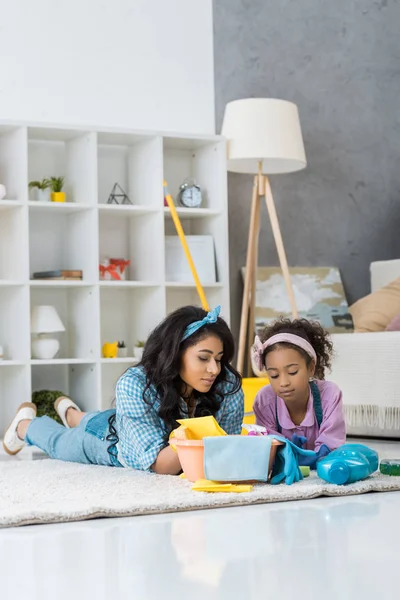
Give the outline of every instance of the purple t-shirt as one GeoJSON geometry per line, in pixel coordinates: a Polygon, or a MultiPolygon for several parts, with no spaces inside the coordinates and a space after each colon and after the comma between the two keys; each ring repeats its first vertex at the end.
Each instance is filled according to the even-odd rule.
{"type": "Polygon", "coordinates": [[[345,443],[346,436],[342,397],[342,393],[338,386],[332,382],[321,380],[316,381],[320,392],[323,418],[320,428],[314,412],[311,388],[306,413],[303,422],[299,425],[295,425],[292,421],[284,400],[276,396],[270,384],[259,390],[255,399],[253,409],[256,416],[256,423],[265,427],[270,434],[282,435],[291,440],[294,433],[308,438],[305,448],[317,451],[324,444],[331,450],[335,449],[345,443]],[[276,413],[276,401],[279,422],[282,430],[281,434],[277,432],[276,413]]]}

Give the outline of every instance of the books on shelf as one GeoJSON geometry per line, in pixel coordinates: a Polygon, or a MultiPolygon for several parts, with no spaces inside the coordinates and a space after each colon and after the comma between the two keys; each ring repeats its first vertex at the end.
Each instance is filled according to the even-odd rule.
{"type": "Polygon", "coordinates": [[[60,280],[82,280],[83,276],[82,270],[54,270],[52,271],[34,272],[32,277],[33,279],[60,280]]]}

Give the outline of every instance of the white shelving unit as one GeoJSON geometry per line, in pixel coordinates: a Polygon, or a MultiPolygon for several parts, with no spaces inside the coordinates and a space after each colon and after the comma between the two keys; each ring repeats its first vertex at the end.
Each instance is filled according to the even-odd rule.
{"type": "Polygon", "coordinates": [[[186,234],[211,234],[214,238],[217,282],[204,287],[211,307],[221,303],[223,316],[229,321],[228,229],[225,142],[221,137],[177,136],[149,133],[0,123],[0,182],[7,187],[7,198],[0,201],[0,342],[5,352],[5,359],[0,362],[0,437],[20,403],[29,400],[32,392],[41,389],[56,389],[70,395],[86,410],[110,408],[117,378],[134,360],[130,358],[102,359],[101,348],[105,341],[124,340],[131,354],[136,341],[147,337],[152,328],[171,311],[185,304],[200,304],[194,283],[168,282],[165,278],[165,235],[177,235],[170,214],[163,201],[163,179],[167,179],[170,192],[175,198],[180,184],[188,177],[193,177],[203,190],[203,204],[199,209],[177,208],[186,234]],[[46,361],[31,359],[30,313],[33,305],[50,304],[55,306],[66,328],[59,336],[60,349],[55,359],[46,361]],[[61,175],[65,177],[66,203],[39,203],[31,199],[28,192],[28,181],[61,175]],[[107,257],[131,260],[126,281],[100,281],[98,262],[107,257]],[[83,281],[31,280],[32,272],[56,269],[82,269],[83,281]],[[130,198],[132,205],[106,204],[112,188],[117,181],[130,198]]]}

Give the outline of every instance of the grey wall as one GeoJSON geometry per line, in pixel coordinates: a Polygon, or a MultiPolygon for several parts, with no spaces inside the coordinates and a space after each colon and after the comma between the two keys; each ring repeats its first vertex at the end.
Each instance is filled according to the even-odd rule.
{"type": "MultiPolygon", "coordinates": [[[[289,264],[301,266],[339,266],[349,301],[353,301],[369,292],[369,265],[370,261],[400,257],[400,0],[214,0],[215,71],[217,128],[219,132],[226,102],[243,97],[276,97],[293,101],[298,104],[308,162],[307,169],[297,173],[272,177],[271,181],[289,264]]],[[[242,288],[239,269],[245,262],[252,182],[250,176],[229,174],[231,295],[232,323],[235,334],[238,328],[242,288]]],[[[263,206],[259,265],[277,265],[278,261],[266,210],[263,206]]]]}

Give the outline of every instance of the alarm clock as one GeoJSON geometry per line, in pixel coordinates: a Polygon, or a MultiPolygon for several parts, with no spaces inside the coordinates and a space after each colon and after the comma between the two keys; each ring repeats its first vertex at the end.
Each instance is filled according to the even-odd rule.
{"type": "Polygon", "coordinates": [[[178,194],[178,199],[179,205],[189,208],[199,208],[202,202],[202,197],[201,188],[192,180],[187,180],[180,186],[178,194]]]}

